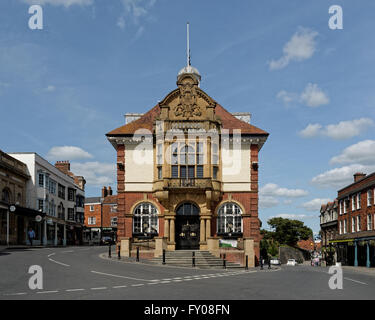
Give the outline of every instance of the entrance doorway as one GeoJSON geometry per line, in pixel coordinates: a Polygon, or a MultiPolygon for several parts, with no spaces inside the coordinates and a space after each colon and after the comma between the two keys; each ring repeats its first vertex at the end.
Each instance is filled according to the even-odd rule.
{"type": "Polygon", "coordinates": [[[200,211],[198,207],[194,204],[190,203],[183,203],[177,208],[176,213],[176,224],[175,228],[176,236],[176,250],[195,250],[199,249],[200,231],[200,224],[199,215],[200,211]]]}

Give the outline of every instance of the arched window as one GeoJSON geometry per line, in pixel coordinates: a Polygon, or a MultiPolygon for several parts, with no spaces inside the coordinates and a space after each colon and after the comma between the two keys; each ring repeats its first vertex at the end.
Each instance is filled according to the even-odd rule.
{"type": "Polygon", "coordinates": [[[183,203],[178,207],[176,211],[176,215],[182,215],[186,216],[199,215],[200,210],[199,209],[195,204],[189,203],[183,203]]]}
{"type": "Polygon", "coordinates": [[[158,234],[158,212],[155,206],[151,203],[146,202],[138,205],[135,209],[133,215],[133,234],[144,235],[154,235],[158,234]]]}
{"type": "Polygon", "coordinates": [[[234,203],[229,202],[224,204],[218,209],[217,230],[218,234],[237,234],[242,233],[242,210],[238,205],[234,203]]]}
{"type": "Polygon", "coordinates": [[[10,203],[11,199],[11,195],[10,191],[6,188],[4,188],[2,192],[2,198],[1,196],[2,201],[6,203],[10,203]]]}

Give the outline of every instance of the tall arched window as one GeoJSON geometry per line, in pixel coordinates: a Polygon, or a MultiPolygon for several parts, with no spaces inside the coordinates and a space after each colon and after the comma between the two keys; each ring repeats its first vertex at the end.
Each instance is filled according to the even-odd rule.
{"type": "Polygon", "coordinates": [[[237,204],[230,202],[224,204],[218,209],[217,230],[218,234],[237,234],[242,233],[242,210],[237,204]]]}
{"type": "Polygon", "coordinates": [[[11,195],[10,191],[6,188],[4,188],[2,192],[2,198],[1,196],[2,201],[6,203],[10,203],[11,201],[11,195]]]}
{"type": "Polygon", "coordinates": [[[158,212],[156,208],[152,203],[145,202],[138,205],[135,209],[133,215],[133,234],[137,235],[154,235],[158,234],[158,212]]]}

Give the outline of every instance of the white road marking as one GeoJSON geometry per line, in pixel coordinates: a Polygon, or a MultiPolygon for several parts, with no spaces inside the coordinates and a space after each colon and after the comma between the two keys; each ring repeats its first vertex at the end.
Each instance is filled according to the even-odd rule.
{"type": "Polygon", "coordinates": [[[153,283],[148,283],[148,285],[155,285],[161,283],[159,282],[151,282],[153,283]]]}
{"type": "Polygon", "coordinates": [[[137,278],[129,277],[118,275],[111,274],[99,272],[97,271],[90,271],[93,273],[102,275],[115,277],[128,279],[140,281],[148,281],[146,282],[153,281],[161,281],[159,280],[153,280],[141,279],[137,278]]]}
{"type": "Polygon", "coordinates": [[[80,288],[78,289],[68,289],[64,291],[71,292],[79,291],[83,291],[86,289],[81,288],[83,289],[80,288]]]}
{"type": "Polygon", "coordinates": [[[95,288],[89,288],[92,290],[104,290],[108,288],[106,287],[99,287],[95,288]]]}
{"type": "Polygon", "coordinates": [[[111,287],[115,289],[120,288],[126,288],[127,286],[128,285],[123,285],[121,286],[117,286],[111,287]]]}
{"type": "Polygon", "coordinates": [[[38,294],[54,293],[58,293],[58,291],[56,290],[52,291],[41,291],[35,292],[38,294]]]}
{"type": "Polygon", "coordinates": [[[145,284],[132,284],[134,285],[130,285],[133,287],[143,286],[145,284]]]}
{"type": "Polygon", "coordinates": [[[355,282],[361,284],[366,285],[368,284],[357,280],[356,280],[345,277],[344,278],[344,279],[355,282]]]}
{"type": "Polygon", "coordinates": [[[22,292],[21,293],[17,293],[7,294],[3,294],[6,296],[21,295],[25,295],[28,293],[22,292]]]}
{"type": "Polygon", "coordinates": [[[70,267],[70,265],[62,263],[62,262],[57,261],[50,258],[47,260],[51,260],[50,261],[64,266],[69,267],[70,267]]]}
{"type": "Polygon", "coordinates": [[[47,256],[48,257],[55,255],[55,253],[52,253],[47,256]]]}
{"type": "Polygon", "coordinates": [[[62,251],[62,253],[68,253],[75,252],[73,250],[70,250],[66,251],[62,251]]]}

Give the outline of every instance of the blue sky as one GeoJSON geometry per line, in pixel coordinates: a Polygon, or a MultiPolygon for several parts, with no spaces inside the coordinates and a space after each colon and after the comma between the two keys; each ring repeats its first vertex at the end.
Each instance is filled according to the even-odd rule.
{"type": "Polygon", "coordinates": [[[375,172],[375,142],[374,135],[375,105],[374,76],[375,42],[373,37],[375,4],[372,0],[355,1],[297,0],[236,1],[102,0],[2,0],[0,4],[0,67],[1,149],[7,152],[33,151],[52,161],[70,159],[75,173],[84,175],[88,181],[86,196],[98,195],[103,184],[115,186],[114,175],[115,151],[103,134],[125,123],[123,116],[126,112],[145,112],[176,87],[176,74],[186,64],[186,21],[190,22],[192,65],[199,69],[202,76],[201,88],[231,112],[247,111],[252,113],[252,123],[269,132],[270,136],[260,155],[260,217],[264,226],[270,217],[279,215],[301,219],[315,231],[319,230],[318,212],[321,202],[334,199],[339,189],[352,181],[352,174],[357,171],[375,172]],[[44,30],[30,30],[28,9],[32,3],[42,4],[44,14],[44,30]],[[343,30],[330,30],[328,9],[332,4],[341,5],[343,10],[343,30]]]}

